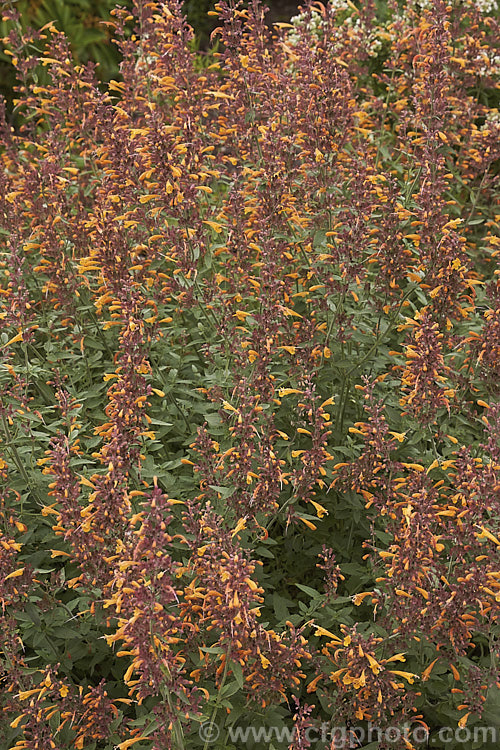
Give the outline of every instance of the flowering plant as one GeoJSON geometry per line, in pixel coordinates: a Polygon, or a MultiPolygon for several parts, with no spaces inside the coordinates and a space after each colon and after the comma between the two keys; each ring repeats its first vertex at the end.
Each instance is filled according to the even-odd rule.
{"type": "Polygon", "coordinates": [[[498,713],[500,568],[500,407],[497,381],[500,328],[498,305],[499,208],[498,17],[491,3],[453,2],[306,4],[296,21],[268,28],[260,1],[217,3],[219,52],[200,62],[178,0],[135,1],[133,13],[116,7],[112,30],[121,55],[120,79],[99,85],[93,66],[74,63],[65,36],[52,26],[24,31],[15,12],[5,12],[5,47],[19,78],[15,129],[0,114],[0,237],[2,491],[0,501],[1,737],[6,749],[78,748],[151,750],[232,747],[228,731],[257,721],[275,726],[294,722],[298,730],[290,748],[308,747],[307,729],[328,722],[412,723],[433,729],[492,721],[498,713]],[[215,740],[199,731],[209,721],[219,728],[215,740]]]}

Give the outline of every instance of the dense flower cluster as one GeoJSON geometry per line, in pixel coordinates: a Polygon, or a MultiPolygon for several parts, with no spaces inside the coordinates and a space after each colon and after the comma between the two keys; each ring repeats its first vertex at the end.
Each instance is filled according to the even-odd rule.
{"type": "Polygon", "coordinates": [[[0,432],[2,440],[0,463],[0,743],[11,750],[76,748],[158,750],[209,747],[203,729],[208,721],[222,732],[214,747],[230,747],[227,728],[259,721],[296,727],[291,750],[312,746],[307,730],[333,719],[338,724],[417,722],[428,727],[475,724],[498,709],[500,584],[499,223],[498,15],[492,0],[306,3],[290,24],[268,25],[261,0],[217,2],[216,48],[199,54],[178,0],[135,0],[132,11],[117,7],[109,27],[121,55],[120,80],[98,83],[94,64],[77,65],[65,36],[52,23],[38,31],[25,30],[15,11],[4,11],[10,31],[4,42],[19,80],[13,114],[0,109],[0,432]]]}

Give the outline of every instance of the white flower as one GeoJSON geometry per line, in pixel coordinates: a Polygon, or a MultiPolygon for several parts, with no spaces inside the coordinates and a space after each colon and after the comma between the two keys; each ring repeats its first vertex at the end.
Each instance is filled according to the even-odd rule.
{"type": "MultiPolygon", "coordinates": [[[[295,45],[299,43],[301,39],[300,29],[308,17],[308,13],[302,13],[291,18],[290,22],[295,28],[289,32],[288,38],[288,42],[295,45]]],[[[306,31],[313,37],[319,37],[321,28],[324,24],[324,22],[320,12],[313,9],[310,18],[305,26],[306,31]]]]}
{"type": "Polygon", "coordinates": [[[475,0],[475,4],[477,9],[482,13],[486,15],[492,15],[498,11],[498,5],[497,0],[475,0]]]}

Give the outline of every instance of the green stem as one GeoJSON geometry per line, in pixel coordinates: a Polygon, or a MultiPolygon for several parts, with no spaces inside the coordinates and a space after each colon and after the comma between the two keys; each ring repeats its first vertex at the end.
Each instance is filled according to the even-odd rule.
{"type": "Polygon", "coordinates": [[[349,391],[349,376],[362,365],[372,354],[377,348],[385,337],[392,331],[400,311],[404,302],[410,295],[413,291],[413,286],[404,295],[396,311],[390,319],[388,328],[377,336],[375,341],[366,354],[346,372],[343,383],[340,404],[339,402],[338,423],[342,427],[346,401],[349,391]]]}
{"type": "MultiPolygon", "coordinates": [[[[226,656],[225,660],[224,669],[217,695],[214,707],[210,719],[209,724],[211,727],[214,723],[217,715],[221,700],[221,692],[224,686],[228,671],[229,667],[230,654],[231,650],[231,646],[229,645],[226,652],[226,656]]],[[[207,750],[210,743],[210,737],[208,737],[204,745],[203,750],[207,750]]]]}
{"type": "MultiPolygon", "coordinates": [[[[10,436],[9,427],[4,413],[2,414],[3,431],[4,431],[7,447],[9,447],[15,464],[23,479],[27,487],[34,495],[40,505],[43,505],[37,492],[34,488],[30,479],[25,469],[14,442],[10,440],[10,436]]],[[[21,499],[21,515],[23,511],[23,505],[21,499]]]]}

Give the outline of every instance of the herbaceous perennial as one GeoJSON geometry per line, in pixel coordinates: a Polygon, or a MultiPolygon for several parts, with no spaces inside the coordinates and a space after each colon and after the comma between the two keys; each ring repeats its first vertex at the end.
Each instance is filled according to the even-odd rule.
{"type": "MultiPolygon", "coordinates": [[[[117,6],[110,26],[122,59],[119,80],[99,85],[94,64],[76,65],[67,41],[54,24],[23,32],[14,8],[3,12],[11,30],[3,42],[19,78],[14,113],[0,112],[1,485],[0,510],[1,746],[14,750],[206,748],[211,743],[198,729],[207,720],[219,728],[211,747],[231,747],[227,728],[257,724],[296,727],[291,749],[311,747],[307,728],[375,723],[380,727],[412,724],[429,730],[494,722],[499,710],[500,506],[499,299],[499,14],[494,1],[310,3],[288,24],[266,25],[264,5],[221,0],[215,7],[217,47],[205,55],[198,53],[178,0],[136,1],[131,12],[117,6]]],[[[400,747],[413,747],[406,732],[400,747]]]]}

